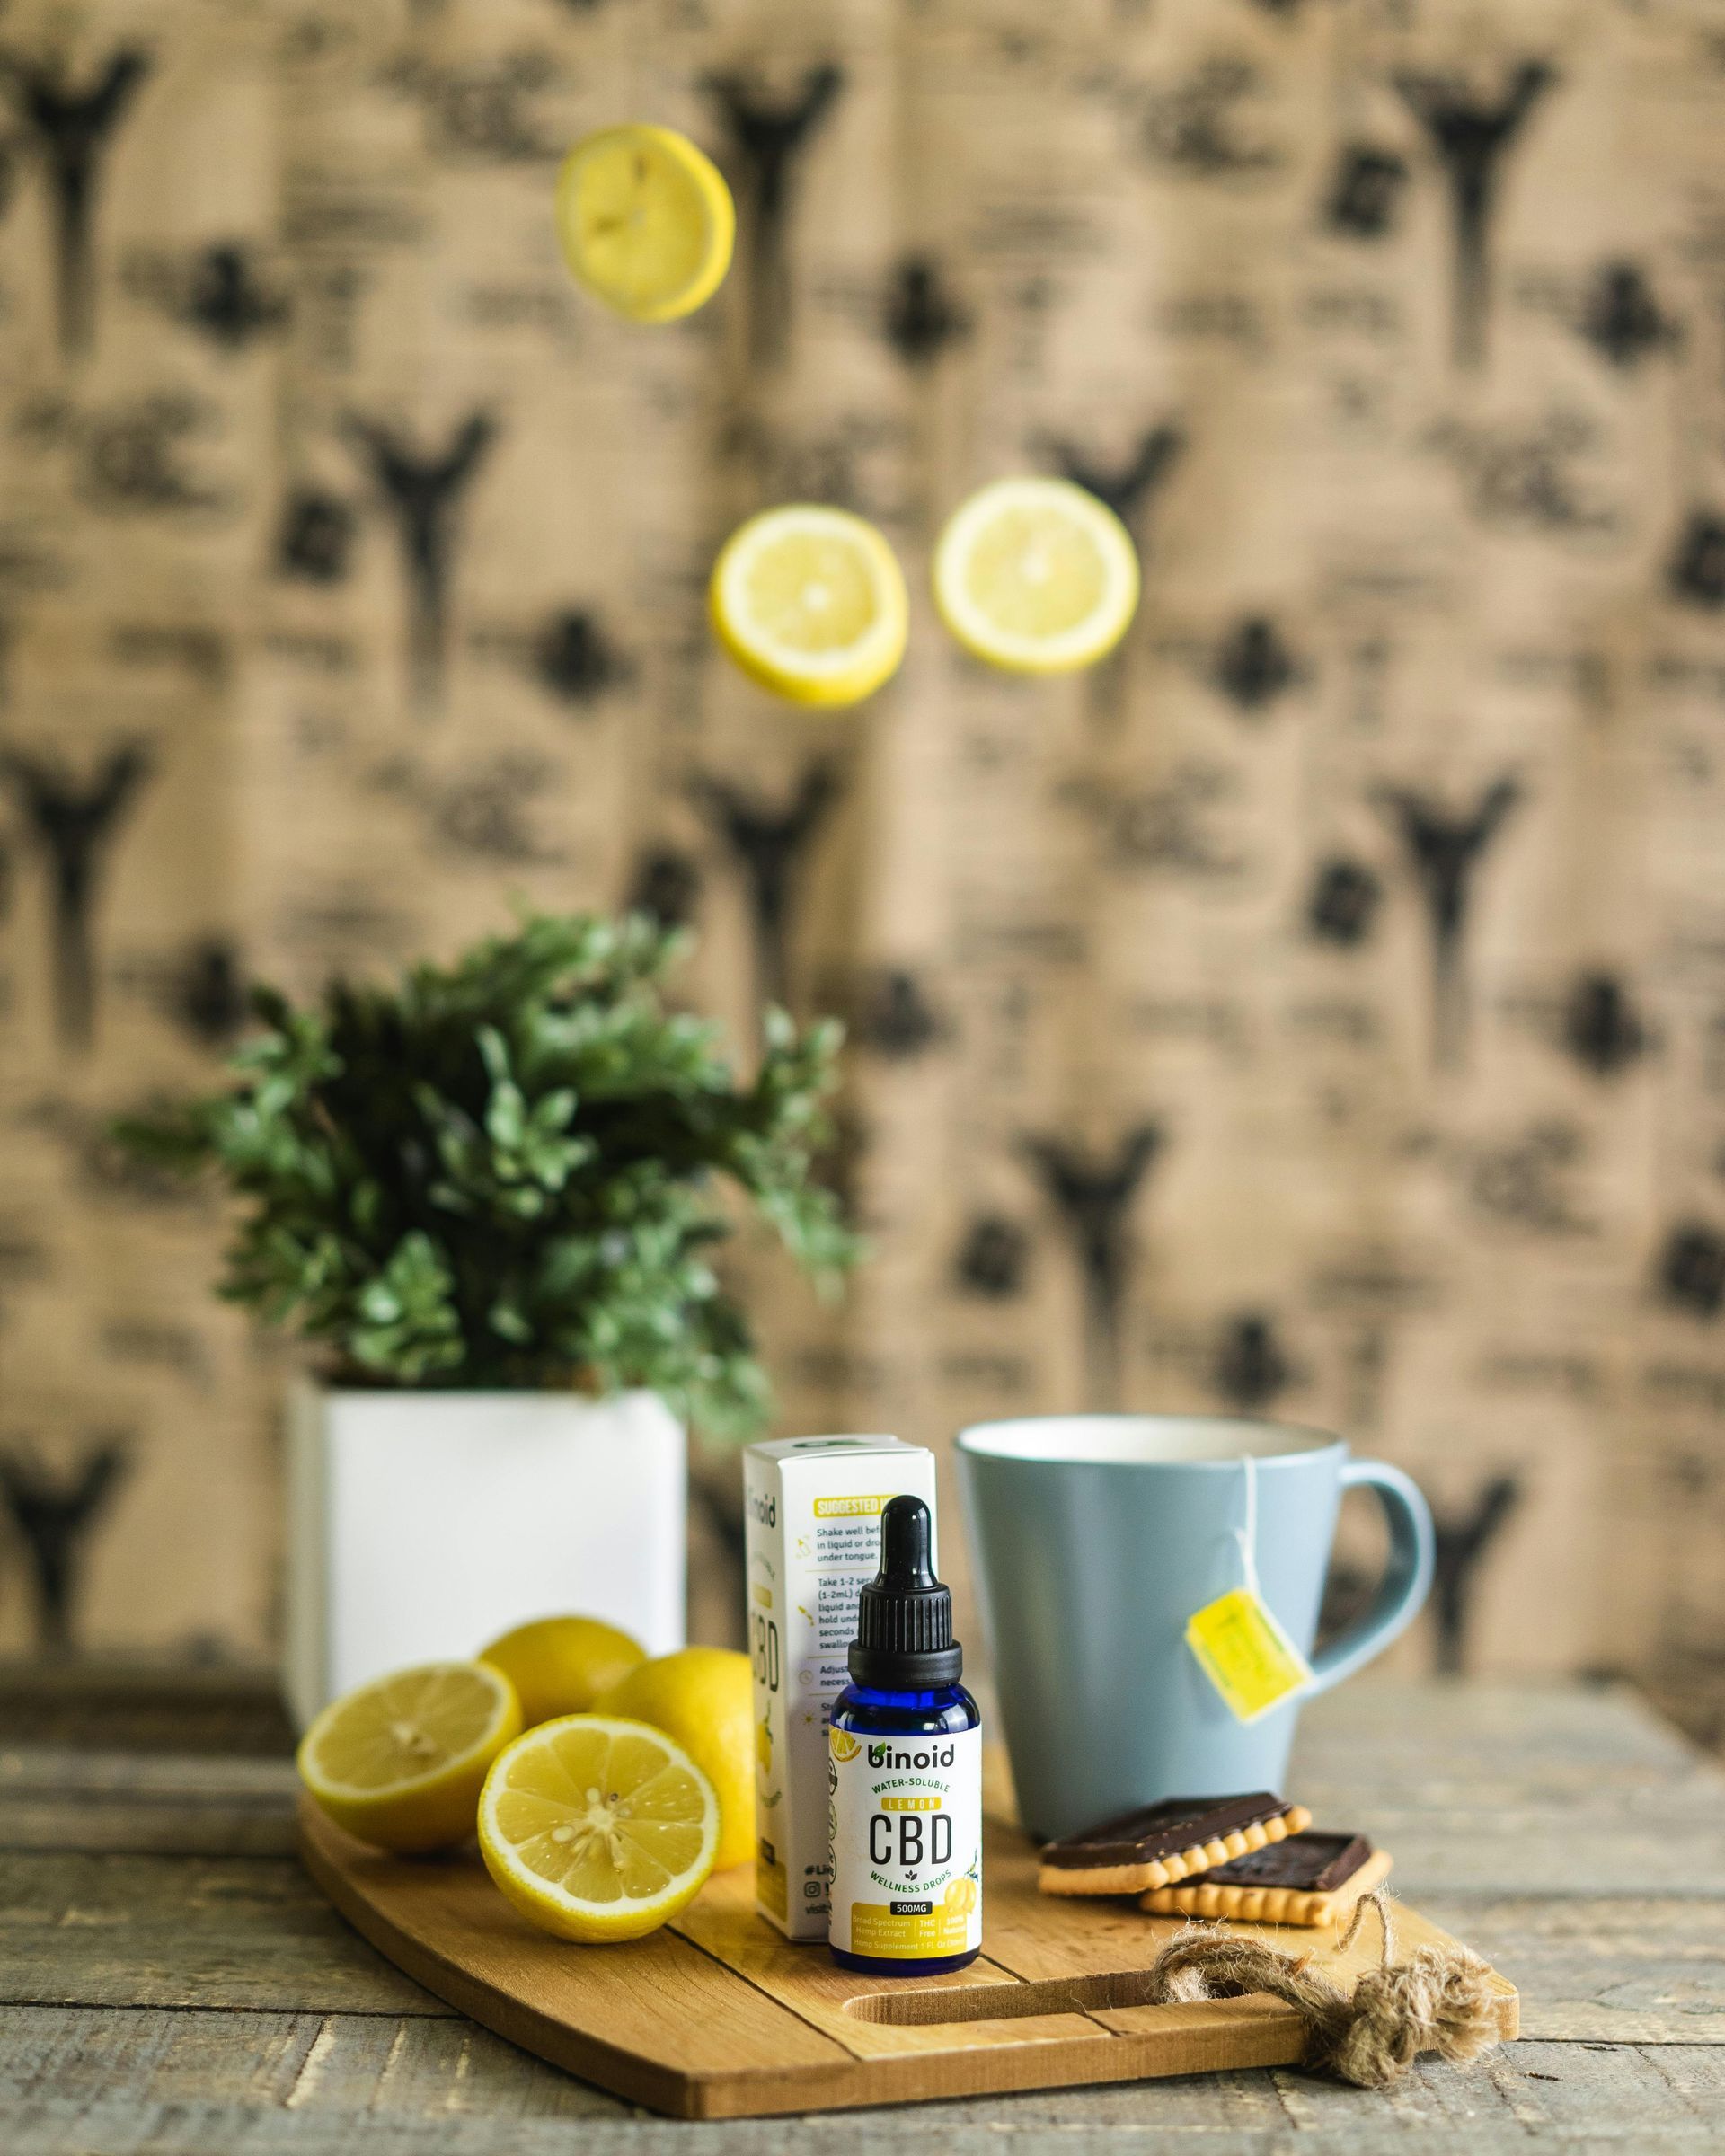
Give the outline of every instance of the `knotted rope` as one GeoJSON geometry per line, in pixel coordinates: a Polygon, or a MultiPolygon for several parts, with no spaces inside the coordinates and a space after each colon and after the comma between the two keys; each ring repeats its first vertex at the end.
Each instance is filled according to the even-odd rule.
{"type": "Polygon", "coordinates": [[[1358,1901],[1340,1948],[1350,1946],[1369,1907],[1376,1909],[1383,1933],[1379,1966],[1360,1975],[1350,1997],[1314,1965],[1310,1954],[1296,1959],[1249,1938],[1193,1926],[1168,1944],[1150,1969],[1146,2003],[1190,2003],[1234,1993],[1269,1993],[1293,2007],[1308,2027],[1307,2065],[1363,2088],[1380,2089],[1395,2082],[1421,2051],[1435,2051],[1451,2064],[1469,2062],[1499,2041],[1497,2013],[1490,1985],[1490,1966],[1465,1948],[1417,1947],[1407,1961],[1392,1966],[1393,1929],[1387,1897],[1382,1888],[1358,1901]]]}

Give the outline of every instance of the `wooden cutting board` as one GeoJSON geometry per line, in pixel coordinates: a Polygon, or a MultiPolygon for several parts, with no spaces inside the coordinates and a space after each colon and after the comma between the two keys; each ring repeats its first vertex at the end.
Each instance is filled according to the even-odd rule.
{"type": "MultiPolygon", "coordinates": [[[[711,2118],[798,2112],[1296,2063],[1304,2029],[1291,2009],[1263,1996],[1186,2006],[1143,2005],[1144,1973],[1182,1920],[1146,1917],[1129,1903],[1053,1899],[1036,1893],[1034,1851],[1016,1828],[992,1817],[985,1826],[984,1957],[948,1977],[886,1981],[839,1970],[822,1946],[790,1945],[755,1913],[750,1867],[717,1876],[678,1921],[648,1940],[586,1948],[536,1932],[494,1890],[475,1852],[413,1860],[387,1857],[349,1838],[301,1795],[298,1833],[305,1863],[337,1909],[394,1964],[445,2001],[516,2044],[624,2097],[676,2116],[711,2118]]],[[[1378,1959],[1376,1928],[1369,1917],[1346,1956],[1336,1952],[1337,1931],[1250,1925],[1230,1927],[1315,1957],[1343,1985],[1378,1959]]],[[[1396,1905],[1398,1952],[1447,1938],[1411,1909],[1396,1905]]],[[[1517,2035],[1517,1993],[1494,1973],[1502,2037],[1517,2035]]]]}

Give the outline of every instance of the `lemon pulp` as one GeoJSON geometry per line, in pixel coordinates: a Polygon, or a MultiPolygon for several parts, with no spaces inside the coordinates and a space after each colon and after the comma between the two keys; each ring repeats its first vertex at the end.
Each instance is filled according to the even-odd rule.
{"type": "Polygon", "coordinates": [[[627,1719],[578,1714],[542,1725],[519,1738],[500,1755],[487,1779],[478,1814],[481,1849],[489,1871],[506,1897],[535,1923],[574,1940],[594,1941],[637,1937],[655,1929],[690,1901],[711,1872],[719,1833],[719,1806],[712,1788],[694,1761],[662,1732],[627,1719]]]}
{"type": "Polygon", "coordinates": [[[331,1704],[314,1720],[299,1748],[297,1763],[303,1781],[323,1810],[357,1837],[403,1852],[435,1848],[464,1839],[473,1829],[481,1788],[492,1760],[521,1727],[520,1707],[513,1687],[502,1673],[480,1663],[447,1662],[417,1666],[375,1680],[331,1704]]]}

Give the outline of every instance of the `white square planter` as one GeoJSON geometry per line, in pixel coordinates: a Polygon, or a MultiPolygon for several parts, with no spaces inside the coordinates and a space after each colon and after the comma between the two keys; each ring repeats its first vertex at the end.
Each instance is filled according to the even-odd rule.
{"type": "Polygon", "coordinates": [[[471,1657],[505,1628],[541,1615],[570,1612],[600,1616],[631,1632],[654,1655],[684,1644],[686,1607],[686,1436],[659,1396],[641,1390],[601,1401],[552,1392],[332,1391],[303,1386],[293,1396],[288,1427],[287,1589],[283,1682],[291,1710],[302,1728],[328,1700],[386,1670],[431,1659],[471,1657]]]}

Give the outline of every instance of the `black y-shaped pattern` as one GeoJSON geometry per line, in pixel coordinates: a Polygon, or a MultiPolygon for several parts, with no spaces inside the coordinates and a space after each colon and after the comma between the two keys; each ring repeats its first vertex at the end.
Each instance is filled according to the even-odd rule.
{"type": "Polygon", "coordinates": [[[394,520],[409,588],[409,670],[414,702],[433,705],[440,701],[447,661],[448,601],[457,510],[499,429],[491,415],[478,410],[457,425],[442,454],[420,454],[384,423],[349,413],[342,423],[349,446],[367,466],[394,520]]]}
{"type": "Polygon", "coordinates": [[[726,781],[702,774],[692,782],[692,797],[735,858],[747,881],[755,947],[757,995],[761,1003],[789,1006],[789,930],[794,894],[814,838],[843,791],[836,767],[819,758],[806,770],[783,807],[776,806],[726,781]]]}
{"type": "Polygon", "coordinates": [[[12,78],[17,104],[44,163],[55,212],[58,332],[61,354],[68,358],[88,349],[93,338],[94,295],[92,242],[95,191],[101,160],[126,109],[151,65],[146,51],[124,46],[111,53],[85,90],[73,91],[58,66],[13,53],[0,55],[0,75],[12,78]]]}
{"type": "Polygon", "coordinates": [[[1057,439],[1051,445],[1062,474],[1097,497],[1120,518],[1143,547],[1137,522],[1169,474],[1184,446],[1184,434],[1177,425],[1164,421],[1147,429],[1124,463],[1110,467],[1101,464],[1073,445],[1057,439]]]}
{"type": "Polygon", "coordinates": [[[1541,96],[1558,81],[1557,71],[1544,62],[1528,61],[1517,67],[1496,101],[1477,100],[1455,77],[1403,73],[1395,77],[1397,90],[1423,127],[1443,166],[1450,192],[1455,266],[1453,348],[1457,365],[1475,367],[1483,359],[1489,294],[1489,230],[1502,176],[1502,159],[1541,96]]]}
{"type": "Polygon", "coordinates": [[[1118,1405],[1120,1388],[1120,1330],[1133,1252],[1128,1214],[1145,1177],[1164,1144],[1164,1134],[1160,1125],[1146,1121],[1126,1131],[1110,1156],[1097,1158],[1075,1144],[1058,1137],[1033,1134],[1020,1140],[1020,1150],[1053,1204],[1078,1259],[1084,1295],[1086,1372],[1091,1404],[1098,1409],[1118,1405]]]}
{"type": "Polygon", "coordinates": [[[56,1479],[31,1454],[16,1451],[0,1452],[0,1498],[30,1556],[36,1604],[39,1645],[49,1649],[64,1649],[71,1645],[73,1613],[89,1531],[111,1498],[127,1466],[126,1448],[117,1441],[104,1440],[87,1448],[76,1470],[64,1481],[56,1479]]]}
{"type": "Polygon", "coordinates": [[[1464,1669],[1466,1631],[1482,1559],[1520,1500],[1521,1485],[1516,1477],[1502,1474],[1487,1482],[1466,1512],[1448,1514],[1434,1507],[1436,1556],[1433,1595],[1438,1636],[1436,1666],[1441,1673],[1459,1674],[1464,1669]]]}
{"type": "Polygon", "coordinates": [[[776,359],[783,351],[789,315],[789,286],[785,250],[793,175],[799,157],[845,86],[843,71],[830,63],[809,69],[798,91],[782,100],[734,74],[713,76],[708,86],[720,107],[746,172],[750,277],[749,343],[752,358],[759,364],[776,359]]]}
{"type": "Polygon", "coordinates": [[[66,1045],[86,1047],[93,1037],[94,1018],[93,909],[105,854],[122,817],[153,768],[146,747],[134,741],[113,749],[88,783],[81,786],[55,761],[17,749],[0,750],[0,777],[9,783],[20,805],[28,835],[45,857],[50,877],[53,904],[53,944],[57,1032],[66,1045]]]}
{"type": "MultiPolygon", "coordinates": [[[[1146,534],[1152,504],[1182,451],[1185,437],[1180,427],[1164,421],[1146,429],[1123,464],[1106,467],[1072,444],[1057,439],[1049,444],[1062,475],[1097,497],[1116,514],[1130,533],[1141,557],[1149,552],[1146,534]]],[[[1120,667],[1128,643],[1124,639],[1105,661],[1091,670],[1086,694],[1092,711],[1117,723],[1124,708],[1119,694],[1120,667]]]]}
{"type": "Polygon", "coordinates": [[[1433,958],[1433,1056],[1440,1067],[1454,1067],[1463,1060],[1468,1027],[1463,950],[1474,871],[1491,842],[1520,800],[1522,790],[1515,779],[1505,777],[1487,787],[1472,811],[1459,815],[1411,789],[1386,786],[1377,790],[1377,802],[1393,819],[1427,908],[1433,958]]]}

